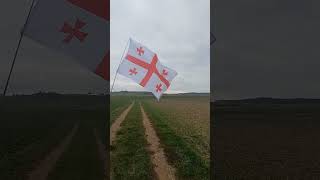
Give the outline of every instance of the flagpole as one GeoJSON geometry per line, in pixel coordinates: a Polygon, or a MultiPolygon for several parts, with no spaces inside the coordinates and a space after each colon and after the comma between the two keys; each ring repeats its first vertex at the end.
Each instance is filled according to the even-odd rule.
{"type": "Polygon", "coordinates": [[[35,1],[36,0],[32,0],[32,3],[30,8],[24,25],[23,24],[23,28],[20,34],[20,35],[17,47],[15,51],[14,57],[11,66],[8,77],[6,83],[3,94],[4,97],[6,94],[7,90],[11,76],[15,63],[20,47],[22,41],[25,28],[25,27],[28,22],[31,12],[32,9],[34,5],[35,1]]]}
{"type": "Polygon", "coordinates": [[[110,91],[110,95],[111,94],[116,80],[119,68],[121,63],[122,63],[124,54],[128,46],[130,40],[130,38],[127,42],[126,46],[122,54],[121,59],[116,72],[115,77],[113,81],[112,86],[110,91]]]}

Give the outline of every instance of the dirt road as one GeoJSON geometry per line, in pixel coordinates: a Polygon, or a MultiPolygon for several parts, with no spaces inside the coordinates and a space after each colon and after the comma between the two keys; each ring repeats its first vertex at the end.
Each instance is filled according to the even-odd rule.
{"type": "Polygon", "coordinates": [[[163,148],[161,148],[160,144],[160,140],[157,135],[151,123],[142,106],[140,105],[141,110],[143,118],[143,124],[145,129],[145,133],[148,144],[149,144],[148,149],[150,151],[151,159],[152,163],[154,167],[154,170],[159,180],[174,180],[175,178],[174,172],[175,172],[174,168],[168,164],[166,156],[165,156],[163,148]]]}
{"type": "Polygon", "coordinates": [[[131,109],[134,103],[133,101],[132,104],[117,118],[111,126],[110,131],[110,144],[111,146],[114,140],[115,140],[116,136],[117,133],[120,128],[121,124],[126,117],[128,113],[131,109]]]}
{"type": "Polygon", "coordinates": [[[37,167],[32,171],[30,173],[28,176],[28,179],[31,180],[46,180],[50,171],[54,168],[57,162],[63,153],[67,148],[72,140],[73,137],[76,133],[78,129],[79,124],[76,124],[73,128],[71,132],[65,137],[58,146],[41,161],[39,163],[37,167]]]}

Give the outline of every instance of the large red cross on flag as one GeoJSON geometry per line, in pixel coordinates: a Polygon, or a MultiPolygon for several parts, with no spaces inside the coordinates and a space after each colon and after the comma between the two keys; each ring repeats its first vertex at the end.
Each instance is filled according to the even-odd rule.
{"type": "Polygon", "coordinates": [[[161,96],[169,87],[171,82],[177,74],[177,72],[161,64],[156,53],[153,52],[146,47],[139,43],[131,39],[130,39],[128,51],[127,51],[125,56],[119,67],[118,73],[119,73],[131,79],[139,84],[147,90],[153,93],[155,97],[159,100],[161,96]]]}
{"type": "Polygon", "coordinates": [[[24,34],[34,40],[50,48],[54,49],[72,57],[81,64],[104,79],[109,81],[109,66],[110,62],[109,47],[109,0],[39,0],[33,9],[32,9],[29,21],[25,28],[24,34]]]}

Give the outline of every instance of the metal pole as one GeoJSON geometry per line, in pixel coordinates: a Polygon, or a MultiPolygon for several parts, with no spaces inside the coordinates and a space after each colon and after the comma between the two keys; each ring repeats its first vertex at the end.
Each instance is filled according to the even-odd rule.
{"type": "Polygon", "coordinates": [[[110,95],[112,91],[114,86],[115,82],[118,72],[120,65],[121,64],[123,60],[123,56],[128,46],[130,40],[130,38],[127,42],[126,46],[122,54],[121,59],[116,72],[115,77],[113,81],[112,88],[111,86],[110,95]]]}
{"type": "Polygon", "coordinates": [[[9,83],[13,69],[20,47],[22,41],[25,28],[26,25],[29,19],[31,12],[32,9],[34,5],[35,1],[36,0],[33,0],[31,6],[29,10],[28,15],[26,19],[25,23],[22,30],[20,34],[20,36],[17,47],[15,51],[13,62],[12,62],[10,70],[7,81],[6,82],[5,88],[3,94],[4,97],[6,94],[9,83]]]}

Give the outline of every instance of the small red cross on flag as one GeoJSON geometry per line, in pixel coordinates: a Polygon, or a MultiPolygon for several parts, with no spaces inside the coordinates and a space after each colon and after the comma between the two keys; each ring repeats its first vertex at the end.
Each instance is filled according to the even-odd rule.
{"type": "Polygon", "coordinates": [[[96,74],[109,81],[109,33],[109,7],[109,0],[39,0],[31,12],[30,18],[24,33],[25,35],[47,47],[57,50],[69,56],[74,58],[77,62],[96,74]]]}
{"type": "Polygon", "coordinates": [[[156,87],[156,92],[158,92],[158,93],[162,91],[162,87],[161,89],[162,85],[163,84],[157,84],[156,87]]]}
{"type": "Polygon", "coordinates": [[[162,94],[168,89],[170,85],[172,80],[174,79],[177,74],[177,72],[172,69],[165,66],[161,64],[156,53],[153,52],[146,47],[135,41],[130,39],[129,47],[124,57],[125,57],[119,67],[118,73],[119,73],[131,79],[139,84],[147,90],[153,93],[155,97],[159,100],[162,94]]]}
{"type": "Polygon", "coordinates": [[[86,23],[78,19],[77,20],[73,28],[68,22],[65,22],[63,26],[60,31],[66,34],[66,36],[63,42],[68,43],[75,37],[81,42],[83,42],[88,34],[79,30],[84,27],[86,24],[86,23]]]}
{"type": "Polygon", "coordinates": [[[162,71],[162,75],[165,76],[169,75],[168,74],[168,73],[164,68],[162,71]]]}
{"type": "Polygon", "coordinates": [[[137,73],[136,68],[133,68],[129,70],[130,75],[136,75],[138,72],[137,73]]]}
{"type": "Polygon", "coordinates": [[[144,51],[142,47],[138,48],[137,47],[137,51],[139,55],[140,56],[144,54],[144,51]]]}

